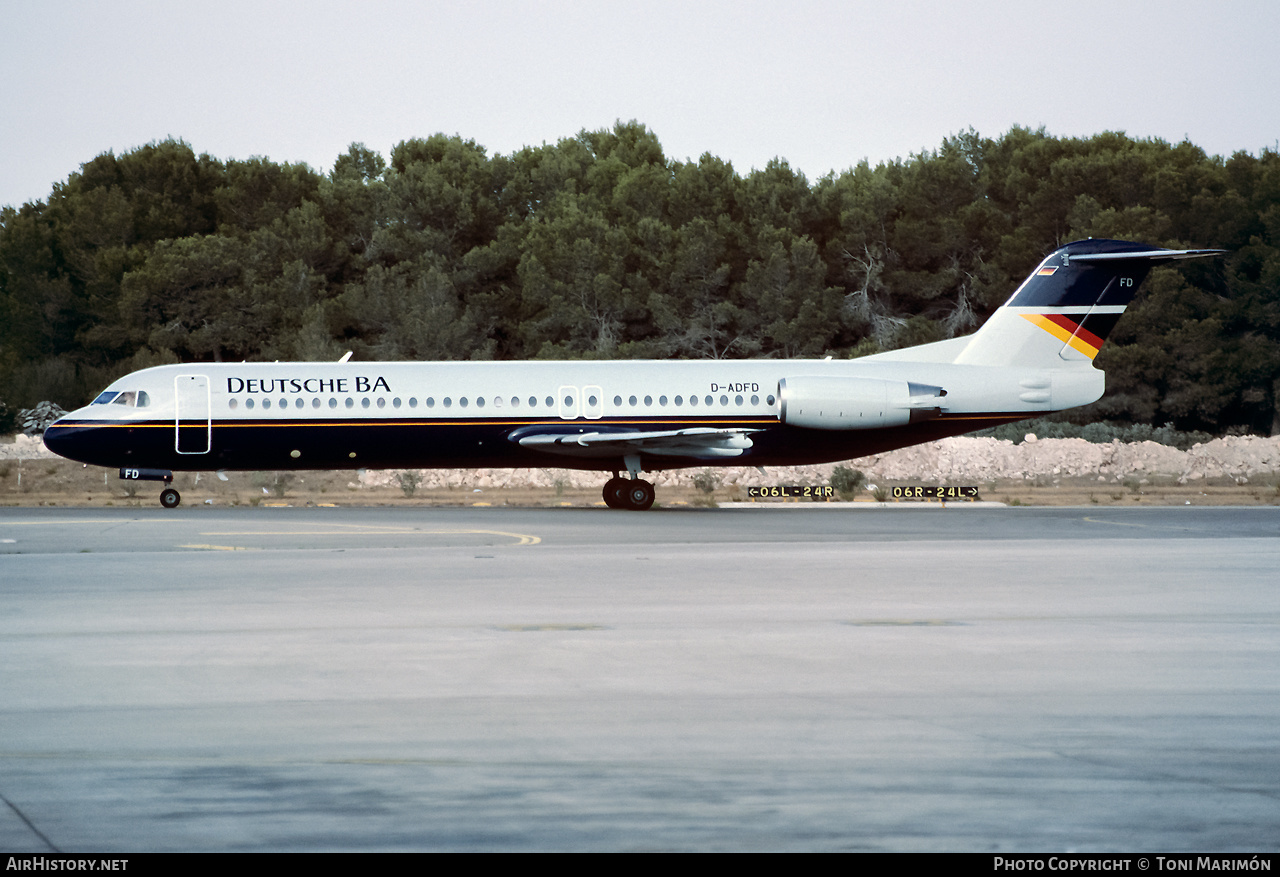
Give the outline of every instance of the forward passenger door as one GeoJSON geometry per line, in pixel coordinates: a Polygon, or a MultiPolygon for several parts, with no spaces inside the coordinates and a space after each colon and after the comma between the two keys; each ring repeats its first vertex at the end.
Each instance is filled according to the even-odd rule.
{"type": "Polygon", "coordinates": [[[211,444],[211,409],[210,388],[207,375],[179,375],[174,378],[175,390],[175,450],[180,454],[203,454],[209,452],[211,444]]]}

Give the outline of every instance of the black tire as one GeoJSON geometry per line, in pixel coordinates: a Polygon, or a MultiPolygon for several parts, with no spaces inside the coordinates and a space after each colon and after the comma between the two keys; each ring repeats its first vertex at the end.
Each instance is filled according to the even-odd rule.
{"type": "Polygon", "coordinates": [[[618,509],[627,508],[625,492],[629,480],[618,477],[614,477],[608,480],[603,488],[603,498],[606,506],[612,509],[618,509]]]}
{"type": "Polygon", "coordinates": [[[169,509],[175,508],[180,504],[181,498],[179,492],[175,489],[171,488],[167,488],[160,494],[160,502],[163,507],[169,509]]]}
{"type": "Polygon", "coordinates": [[[627,482],[625,490],[625,508],[632,510],[641,511],[649,509],[653,505],[655,498],[655,491],[652,484],[643,480],[635,479],[627,482]]]}

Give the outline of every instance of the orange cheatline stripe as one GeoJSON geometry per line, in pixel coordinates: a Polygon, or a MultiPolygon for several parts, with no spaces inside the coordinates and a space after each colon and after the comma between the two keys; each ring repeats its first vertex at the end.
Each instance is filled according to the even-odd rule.
{"type": "MultiPolygon", "coordinates": [[[[779,423],[776,417],[762,415],[753,417],[731,418],[693,418],[659,421],[639,419],[545,420],[458,420],[428,419],[408,421],[400,420],[256,420],[213,419],[211,425],[221,427],[258,428],[428,426],[450,427],[457,426],[539,426],[558,427],[567,425],[586,426],[596,425],[670,428],[696,426],[755,426],[779,423]]],[[[174,421],[130,422],[107,422],[82,420],[60,424],[65,427],[126,428],[154,428],[170,430],[174,428],[174,421]]],[[[197,429],[205,427],[205,420],[191,422],[183,421],[183,428],[197,429]]]]}

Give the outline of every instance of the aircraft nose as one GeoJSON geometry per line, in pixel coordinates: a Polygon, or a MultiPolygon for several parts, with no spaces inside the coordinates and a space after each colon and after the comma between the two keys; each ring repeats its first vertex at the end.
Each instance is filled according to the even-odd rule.
{"type": "Polygon", "coordinates": [[[55,421],[46,428],[42,437],[45,448],[54,453],[65,456],[63,452],[66,448],[67,444],[65,431],[60,428],[61,419],[55,421]]]}
{"type": "Polygon", "coordinates": [[[64,424],[65,418],[61,418],[48,426],[43,434],[43,443],[48,450],[63,457],[70,459],[78,459],[75,450],[77,443],[74,437],[75,430],[64,424]]]}

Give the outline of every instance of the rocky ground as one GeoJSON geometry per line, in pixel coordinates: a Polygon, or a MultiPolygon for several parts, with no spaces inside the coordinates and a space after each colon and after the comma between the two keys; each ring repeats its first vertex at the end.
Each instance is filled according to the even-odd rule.
{"type": "MultiPolygon", "coordinates": [[[[991,438],[952,438],[841,464],[864,471],[870,487],[855,498],[872,502],[875,487],[887,492],[897,485],[978,485],[982,499],[1022,505],[1280,504],[1280,437],[1247,436],[1219,438],[1184,452],[1152,442],[1092,444],[1082,439],[1029,439],[1019,444],[991,438]]],[[[559,469],[480,469],[472,470],[375,470],[356,472],[228,473],[224,482],[211,473],[178,473],[174,484],[182,493],[184,504],[239,505],[309,504],[362,505],[440,504],[535,505],[598,505],[606,474],[559,469]]],[[[51,455],[37,439],[21,435],[0,439],[0,505],[156,506],[160,484],[120,482],[115,471],[83,466],[51,455]]],[[[769,468],[764,474],[751,467],[682,470],[648,475],[657,487],[661,505],[705,505],[748,500],[747,489],[754,486],[826,484],[836,463],[817,466],[769,468]]]]}

